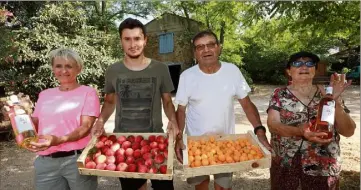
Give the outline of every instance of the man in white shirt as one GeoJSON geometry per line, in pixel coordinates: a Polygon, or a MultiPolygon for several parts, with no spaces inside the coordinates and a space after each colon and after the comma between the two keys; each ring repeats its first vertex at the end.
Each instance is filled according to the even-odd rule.
{"type": "MultiPolygon", "coordinates": [[[[259,114],[257,109],[248,96],[250,89],[245,79],[237,66],[233,64],[219,61],[219,56],[221,51],[221,47],[215,34],[210,31],[203,31],[194,36],[192,41],[194,46],[194,54],[198,64],[181,73],[179,84],[175,101],[178,105],[177,114],[177,119],[180,132],[177,137],[176,152],[178,160],[182,162],[181,150],[184,146],[182,139],[183,130],[186,125],[186,135],[197,136],[208,134],[235,134],[235,118],[233,102],[235,96],[241,105],[246,114],[247,118],[254,127],[254,131],[261,143],[270,149],[270,145],[265,135],[266,130],[262,125],[259,114]]],[[[225,189],[231,189],[232,173],[214,174],[214,185],[216,190],[225,189]]],[[[199,176],[187,179],[188,183],[195,185],[196,190],[204,190],[208,189],[209,181],[209,176],[199,176]]]]}

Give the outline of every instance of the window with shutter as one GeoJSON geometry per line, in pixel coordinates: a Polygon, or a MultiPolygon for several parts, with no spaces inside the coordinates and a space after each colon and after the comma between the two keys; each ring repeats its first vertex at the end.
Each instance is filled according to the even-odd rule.
{"type": "Polygon", "coordinates": [[[159,35],[159,53],[163,54],[168,53],[170,53],[174,51],[174,40],[173,42],[174,33],[166,33],[159,35]]]}

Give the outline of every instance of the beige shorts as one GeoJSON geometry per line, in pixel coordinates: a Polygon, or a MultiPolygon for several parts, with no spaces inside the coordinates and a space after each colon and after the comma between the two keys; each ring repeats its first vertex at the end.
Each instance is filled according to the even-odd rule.
{"type": "MultiPolygon", "coordinates": [[[[231,188],[232,184],[232,177],[233,173],[222,173],[220,174],[214,174],[214,179],[215,183],[216,183],[220,186],[224,188],[231,188]]],[[[188,178],[187,179],[188,184],[193,185],[198,185],[205,180],[209,179],[209,176],[207,175],[203,176],[199,176],[188,178]]]]}

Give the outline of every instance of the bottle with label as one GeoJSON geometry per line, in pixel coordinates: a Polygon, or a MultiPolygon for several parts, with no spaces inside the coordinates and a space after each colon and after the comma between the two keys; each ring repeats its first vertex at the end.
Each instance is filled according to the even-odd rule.
{"type": "Polygon", "coordinates": [[[310,128],[311,131],[318,132],[323,132],[327,133],[327,135],[320,137],[324,139],[329,139],[333,137],[334,128],[335,112],[335,102],[332,97],[332,95],[333,87],[329,86],[327,87],[326,88],[326,96],[325,96],[320,100],[316,121],[314,126],[310,128]]]}
{"type": "Polygon", "coordinates": [[[21,108],[18,98],[15,94],[10,97],[9,107],[10,105],[9,115],[12,127],[15,135],[15,139],[18,145],[24,148],[29,146],[29,143],[32,141],[37,142],[38,140],[34,125],[29,115],[27,114],[26,114],[25,110],[21,108]]]}

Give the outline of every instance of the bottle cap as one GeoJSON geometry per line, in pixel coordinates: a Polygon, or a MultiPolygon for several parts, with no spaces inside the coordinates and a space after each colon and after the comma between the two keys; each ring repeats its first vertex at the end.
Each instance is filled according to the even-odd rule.
{"type": "Polygon", "coordinates": [[[326,92],[326,94],[332,94],[333,90],[333,87],[331,86],[327,86],[325,90],[326,92]]]}
{"type": "Polygon", "coordinates": [[[11,95],[10,97],[10,101],[14,104],[19,104],[19,100],[17,96],[18,95],[11,95]]]}
{"type": "Polygon", "coordinates": [[[16,109],[15,112],[16,115],[26,114],[25,110],[21,109],[16,109]]]}

